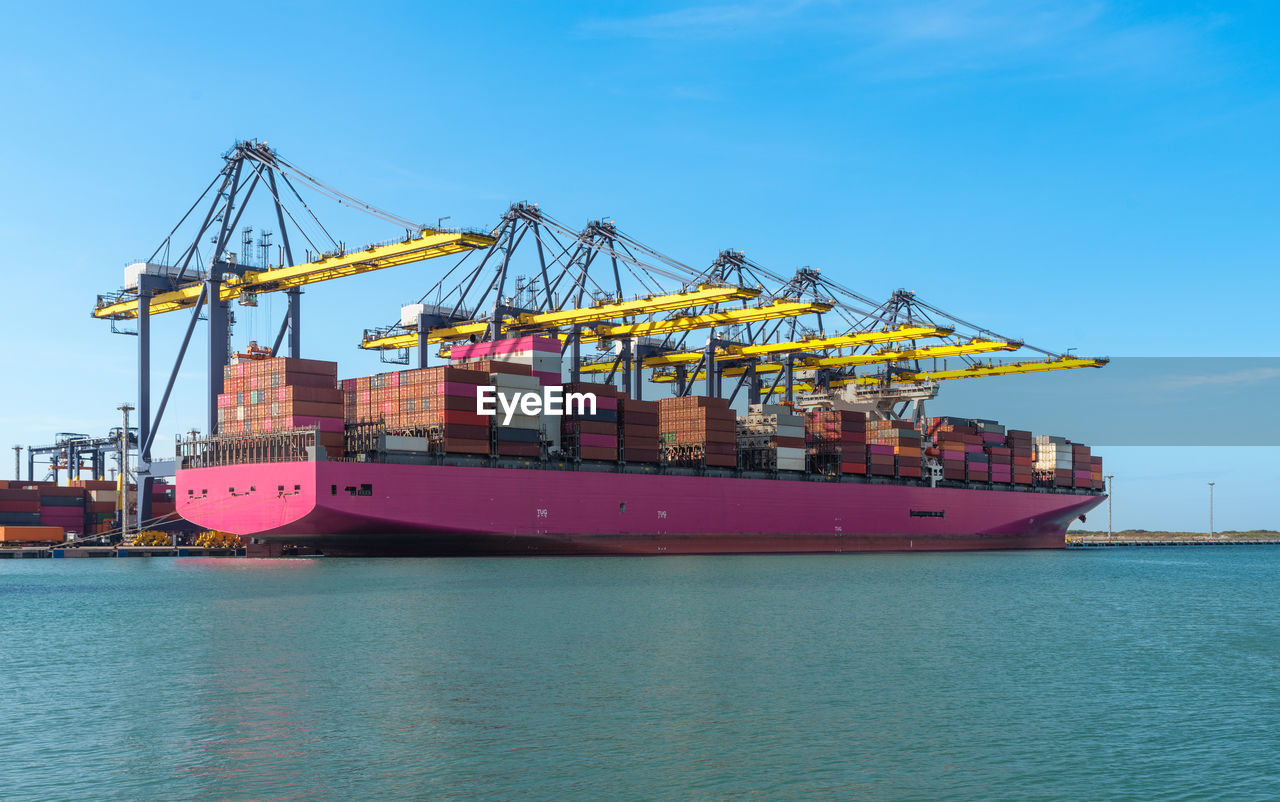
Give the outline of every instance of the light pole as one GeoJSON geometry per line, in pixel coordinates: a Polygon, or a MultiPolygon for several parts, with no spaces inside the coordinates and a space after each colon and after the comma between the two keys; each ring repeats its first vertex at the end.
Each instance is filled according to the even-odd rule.
{"type": "Polygon", "coordinates": [[[1214,535],[1213,518],[1213,488],[1215,484],[1214,482],[1208,482],[1209,490],[1209,535],[1212,540],[1214,535]]]}
{"type": "Polygon", "coordinates": [[[1112,540],[1112,505],[1113,483],[1114,475],[1107,475],[1106,478],[1107,482],[1108,504],[1108,541],[1112,540]]]}

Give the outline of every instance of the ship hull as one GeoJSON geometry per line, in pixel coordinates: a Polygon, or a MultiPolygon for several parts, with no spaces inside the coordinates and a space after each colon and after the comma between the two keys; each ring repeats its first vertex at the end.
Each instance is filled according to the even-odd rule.
{"type": "Polygon", "coordinates": [[[1106,498],[1097,494],[859,482],[834,482],[681,475],[318,461],[238,465],[178,471],[177,494],[180,515],[200,526],[251,536],[265,542],[310,545],[330,556],[813,553],[1063,548],[1067,526],[1106,498]]]}

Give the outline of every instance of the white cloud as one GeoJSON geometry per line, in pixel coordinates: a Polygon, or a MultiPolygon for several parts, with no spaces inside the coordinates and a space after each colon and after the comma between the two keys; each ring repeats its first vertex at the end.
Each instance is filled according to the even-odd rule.
{"type": "Polygon", "coordinates": [[[775,43],[780,36],[808,36],[816,43],[829,42],[840,61],[856,68],[866,77],[884,79],[913,79],[943,74],[1015,69],[1037,75],[1137,73],[1162,74],[1172,67],[1196,62],[1204,29],[1220,23],[1220,19],[1169,18],[1134,20],[1102,0],[903,0],[899,2],[871,2],[867,0],[760,0],[730,4],[696,5],[645,16],[589,19],[577,26],[583,34],[626,38],[704,41],[723,39],[753,39],[775,43]]]}
{"type": "Polygon", "coordinates": [[[1260,367],[1252,369],[1236,371],[1228,373],[1178,376],[1171,376],[1158,381],[1164,388],[1173,390],[1215,386],[1254,384],[1280,379],[1280,368],[1268,367],[1260,367]]]}

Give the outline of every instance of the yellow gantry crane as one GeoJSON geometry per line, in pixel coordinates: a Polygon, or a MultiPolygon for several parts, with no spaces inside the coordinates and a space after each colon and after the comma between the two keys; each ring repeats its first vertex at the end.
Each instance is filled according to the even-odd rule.
{"type": "Polygon", "coordinates": [[[650,337],[701,329],[722,327],[798,316],[829,311],[833,305],[829,303],[779,299],[767,305],[720,310],[699,315],[679,316],[666,319],[628,324],[598,326],[582,336],[582,343],[636,337],[650,337]]]}
{"type": "MultiPolygon", "coordinates": [[[[705,284],[692,291],[659,295],[651,295],[625,301],[610,301],[586,307],[567,309],[541,313],[523,313],[502,323],[503,332],[523,332],[554,331],[560,328],[665,311],[678,310],[739,300],[750,300],[762,294],[760,289],[705,284]]],[[[458,341],[482,335],[490,328],[488,321],[467,321],[450,326],[430,329],[425,339],[430,344],[458,341]]],[[[391,350],[415,347],[420,339],[416,332],[368,336],[361,343],[362,348],[370,350],[391,350]]],[[[583,334],[584,343],[592,335],[583,334]]]]}
{"type": "Polygon", "coordinates": [[[222,156],[223,167],[146,261],[126,267],[124,289],[97,298],[92,317],[113,321],[136,320],[136,331],[120,332],[137,335],[138,359],[138,522],[150,517],[150,487],[156,477],[174,468],[151,458],[151,448],[198,320],[208,321],[207,433],[218,433],[217,396],[222,392],[225,366],[230,361],[232,316],[228,305],[233,299],[252,307],[258,294],[282,292],[288,296],[288,308],[269,353],[275,356],[287,339],[289,356],[300,357],[301,287],[453,254],[489,249],[497,240],[489,233],[445,230],[421,224],[379,209],[327,185],[293,165],[263,141],[239,141],[222,156]],[[332,238],[300,194],[294,182],[333,201],[391,223],[406,233],[402,238],[353,250],[332,238]],[[154,416],[151,407],[151,373],[152,315],[191,310],[184,334],[178,342],[177,355],[154,416]],[[252,204],[261,211],[269,210],[277,230],[261,232],[255,245],[250,225],[236,231],[256,192],[268,202],[252,204]],[[294,260],[289,230],[308,244],[304,260],[294,260]],[[242,235],[240,253],[229,250],[234,234],[242,235]],[[194,234],[182,244],[175,237],[194,228],[194,234]],[[279,248],[277,264],[271,265],[270,254],[279,248]],[[191,215],[204,205],[203,218],[191,215]],[[311,220],[305,229],[298,220],[311,220]],[[327,238],[324,248],[315,242],[327,238]],[[208,242],[213,247],[201,255],[208,242]]]}
{"type": "MultiPolygon", "coordinates": [[[[904,325],[888,331],[872,331],[828,337],[812,337],[794,341],[730,347],[717,349],[715,358],[717,362],[742,360],[759,356],[829,350],[903,341],[945,337],[954,333],[952,329],[904,325]]],[[[704,358],[704,350],[673,352],[647,357],[642,364],[647,368],[657,368],[697,363],[704,358]]],[[[583,366],[582,371],[588,373],[609,372],[612,362],[603,362],[583,366]]],[[[730,367],[723,375],[729,376],[742,375],[730,367]]],[[[758,366],[760,372],[771,372],[766,363],[758,366]]]]}
{"type": "MultiPolygon", "coordinates": [[[[495,241],[492,236],[470,232],[444,232],[425,228],[415,237],[401,241],[368,246],[362,250],[325,256],[302,264],[261,270],[247,268],[241,276],[230,275],[221,284],[219,294],[222,301],[234,300],[248,294],[282,291],[334,279],[347,277],[491,246],[495,241]]],[[[175,289],[151,295],[149,307],[152,315],[175,311],[196,306],[204,288],[203,280],[194,279],[175,289]]],[[[93,313],[95,318],[121,320],[138,317],[139,298],[100,299],[93,313]]]]}
{"type": "MultiPolygon", "coordinates": [[[[629,324],[594,326],[582,332],[579,341],[586,343],[634,337],[652,336],[796,316],[830,310],[830,303],[779,300],[767,305],[738,308],[629,324]]],[[[601,308],[586,307],[558,312],[526,316],[524,321],[517,319],[503,328],[508,331],[519,328],[546,331],[574,323],[549,324],[550,317],[573,321],[609,314],[612,318],[634,315],[638,312],[607,312],[601,308]]],[[[754,298],[760,290],[737,288],[716,288],[714,294],[711,289],[662,297],[657,306],[669,309],[680,309],[741,298],[754,298]],[[721,296],[721,301],[695,301],[691,305],[684,295],[721,296]]],[[[489,322],[471,321],[451,326],[431,329],[425,338],[429,344],[458,341],[485,334],[489,327],[489,322]]],[[[391,350],[416,346],[419,338],[417,333],[401,333],[366,337],[361,348],[375,350],[391,350]]],[[[660,311],[651,301],[647,311],[660,311]]],[[[628,304],[608,304],[635,309],[628,304]]]]}
{"type": "MultiPolygon", "coordinates": [[[[896,371],[887,378],[888,385],[904,385],[928,382],[1013,375],[1086,368],[1102,368],[1109,363],[1109,358],[1081,358],[1063,356],[1042,361],[1031,361],[1001,364],[978,364],[962,369],[934,371],[896,371]]],[[[830,387],[837,388],[850,386],[871,387],[887,384],[884,374],[875,376],[850,377],[830,380],[830,387]]],[[[791,384],[792,391],[811,391],[817,388],[811,383],[802,381],[791,384]]],[[[788,392],[786,386],[780,386],[768,391],[776,394],[788,392]]],[[[671,381],[671,377],[660,380],[671,381]]]]}
{"type": "MultiPolygon", "coordinates": [[[[1082,358],[1062,356],[1056,359],[1000,364],[978,364],[962,369],[934,371],[903,371],[892,376],[890,382],[894,384],[1014,375],[1061,370],[1104,367],[1110,360],[1106,358],[1082,358]]],[[[881,383],[882,377],[871,376],[834,380],[831,386],[845,386],[851,384],[869,386],[881,383]]]]}

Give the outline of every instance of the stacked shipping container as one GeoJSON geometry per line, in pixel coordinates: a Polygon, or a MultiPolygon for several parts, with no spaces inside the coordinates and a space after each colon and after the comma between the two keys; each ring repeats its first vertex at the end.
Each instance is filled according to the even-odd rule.
{"type": "MultiPolygon", "coordinates": [[[[52,482],[0,481],[0,526],[30,527],[35,526],[53,527],[76,535],[106,534],[115,530],[117,507],[117,486],[114,481],[92,480],[72,480],[68,486],[59,486],[52,482]]],[[[164,528],[165,523],[176,520],[176,505],[173,485],[155,484],[152,490],[152,516],[156,521],[156,528],[164,528]]],[[[137,491],[130,487],[131,494],[137,491]]]]}
{"type": "Polygon", "coordinates": [[[1033,481],[1034,448],[1032,432],[1023,430],[1007,430],[1005,438],[1005,446],[1009,449],[1011,460],[1011,479],[1013,484],[1031,485],[1033,481]]]}
{"type": "Polygon", "coordinates": [[[1047,435],[1036,435],[1035,440],[1036,447],[1034,467],[1036,476],[1044,483],[1067,487],[1073,487],[1073,450],[1071,444],[1065,438],[1047,435]]]}
{"type": "Polygon", "coordinates": [[[342,380],[342,389],[346,421],[352,423],[380,422],[392,431],[412,431],[438,428],[446,452],[477,454],[490,454],[490,416],[477,414],[477,388],[490,384],[490,373],[450,366],[441,366],[342,380]]]}
{"type": "Polygon", "coordinates": [[[561,343],[557,339],[534,336],[526,336],[517,338],[453,346],[449,349],[449,358],[453,364],[470,368],[472,362],[483,360],[521,365],[530,369],[532,376],[545,386],[561,384],[561,343]]]}
{"type": "Polygon", "coordinates": [[[632,400],[624,394],[618,397],[618,426],[621,458],[627,462],[644,463],[659,463],[659,402],[632,400]]]}
{"type": "Polygon", "coordinates": [[[261,358],[240,356],[224,369],[224,392],[218,396],[218,428],[221,435],[258,435],[302,429],[318,429],[318,445],[324,447],[330,460],[344,457],[344,413],[343,392],[338,388],[336,363],[281,357],[261,358]]]}
{"type": "Polygon", "coordinates": [[[589,460],[619,460],[618,423],[619,391],[611,385],[580,382],[562,385],[566,401],[565,413],[561,419],[561,447],[568,455],[589,460]],[[570,406],[567,401],[571,394],[594,394],[596,399],[596,412],[592,415],[589,408],[579,409],[577,405],[570,406]]]}
{"type": "Polygon", "coordinates": [[[766,404],[754,404],[749,406],[747,416],[737,419],[737,447],[739,467],[757,470],[784,470],[805,471],[805,417],[788,405],[766,404]]]}
{"type": "Polygon", "coordinates": [[[737,467],[736,442],[736,415],[726,399],[695,396],[687,396],[659,400],[659,435],[663,460],[669,464],[697,466],[702,464],[713,467],[737,467]]]}
{"type": "Polygon", "coordinates": [[[493,432],[496,454],[500,456],[539,457],[541,453],[542,414],[525,414],[519,406],[508,416],[506,410],[512,405],[517,405],[526,394],[539,394],[542,386],[525,365],[510,364],[488,374],[489,382],[495,389],[496,415],[490,418],[493,432]]]}
{"type": "Polygon", "coordinates": [[[922,435],[912,422],[895,420],[876,420],[867,422],[867,440],[869,453],[868,470],[872,475],[894,475],[905,478],[922,478],[922,435]]]}
{"type": "Polygon", "coordinates": [[[808,411],[805,416],[805,433],[807,449],[815,471],[830,474],[843,474],[866,475],[868,467],[867,437],[865,413],[845,410],[820,409],[808,411]]]}

